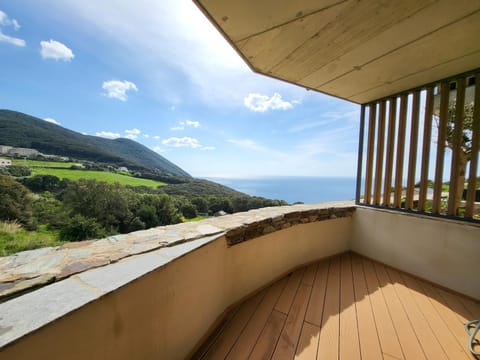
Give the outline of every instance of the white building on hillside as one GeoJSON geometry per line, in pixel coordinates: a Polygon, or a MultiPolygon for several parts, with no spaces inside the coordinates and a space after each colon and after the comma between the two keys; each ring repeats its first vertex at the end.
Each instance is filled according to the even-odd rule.
{"type": "Polygon", "coordinates": [[[13,165],[12,164],[12,161],[10,159],[6,159],[0,158],[0,167],[9,166],[13,165]]]}

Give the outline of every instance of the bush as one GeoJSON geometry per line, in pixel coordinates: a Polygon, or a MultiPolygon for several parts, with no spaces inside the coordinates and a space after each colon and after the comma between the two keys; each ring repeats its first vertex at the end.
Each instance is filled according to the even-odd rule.
{"type": "Polygon", "coordinates": [[[192,219],[196,217],[197,217],[197,211],[195,206],[190,203],[187,203],[181,207],[181,211],[183,215],[186,219],[192,219]]]}
{"type": "Polygon", "coordinates": [[[27,230],[32,230],[36,228],[36,224],[32,216],[32,195],[29,190],[9,176],[4,175],[0,175],[0,220],[11,221],[18,220],[27,230]]]}
{"type": "Polygon", "coordinates": [[[25,166],[12,165],[5,168],[7,173],[15,177],[23,177],[30,176],[31,174],[31,170],[30,168],[25,166]]]}
{"type": "Polygon", "coordinates": [[[93,239],[100,238],[105,236],[105,231],[94,219],[85,217],[81,215],[77,214],[67,220],[64,224],[60,232],[60,236],[62,240],[73,241],[79,241],[89,239],[93,239]]]}

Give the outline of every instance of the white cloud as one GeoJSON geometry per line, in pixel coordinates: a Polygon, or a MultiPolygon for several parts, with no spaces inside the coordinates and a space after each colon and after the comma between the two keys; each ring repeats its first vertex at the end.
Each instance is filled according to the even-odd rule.
{"type": "Polygon", "coordinates": [[[298,104],[298,101],[287,101],[282,99],[282,95],[275,93],[270,97],[266,95],[255,93],[249,93],[244,99],[244,105],[249,109],[255,112],[264,112],[270,110],[287,110],[293,108],[294,105],[298,104]]]}
{"type": "Polygon", "coordinates": [[[154,139],[158,139],[157,140],[161,138],[159,135],[157,135],[153,136],[154,139]]]}
{"type": "Polygon", "coordinates": [[[6,35],[2,32],[1,27],[12,27],[16,31],[20,29],[20,26],[16,19],[12,19],[4,12],[0,10],[0,42],[4,42],[17,46],[22,47],[26,46],[26,44],[25,40],[7,35],[6,35]]]}
{"type": "Polygon", "coordinates": [[[148,134],[143,134],[143,137],[146,138],[150,138],[150,135],[148,134]]]}
{"type": "Polygon", "coordinates": [[[97,136],[110,139],[115,139],[120,137],[122,136],[118,133],[111,132],[107,131],[102,131],[100,132],[96,132],[96,136],[97,136]]]}
{"type": "Polygon", "coordinates": [[[189,126],[196,128],[200,127],[200,122],[198,121],[186,120],[185,123],[188,127],[189,126]]]}
{"type": "MultiPolygon", "coordinates": [[[[106,0],[102,1],[54,0],[44,0],[48,5],[51,12],[62,18],[66,25],[70,20],[81,26],[84,33],[111,45],[117,53],[125,54],[128,58],[129,66],[145,77],[144,88],[148,87],[150,96],[177,108],[184,102],[188,102],[192,98],[213,107],[237,108],[242,106],[245,95],[252,91],[265,94],[279,92],[286,97],[298,99],[308,95],[305,89],[253,73],[241,58],[192,1],[182,0],[171,0],[153,1],[149,0],[123,1],[106,0]]],[[[108,56],[104,61],[109,62],[108,56]]]]}
{"type": "Polygon", "coordinates": [[[164,140],[162,142],[163,145],[175,147],[186,147],[197,148],[201,147],[200,143],[199,143],[198,139],[190,137],[181,137],[183,138],[176,137],[172,137],[164,140]]]}
{"type": "Polygon", "coordinates": [[[134,129],[126,130],[124,131],[126,135],[125,138],[132,139],[132,140],[137,139],[141,132],[139,129],[135,128],[134,129]]]}
{"type": "Polygon", "coordinates": [[[115,98],[122,101],[126,101],[128,98],[126,92],[130,90],[138,91],[137,87],[134,83],[129,81],[124,81],[112,80],[110,81],[104,81],[102,87],[107,92],[104,95],[111,98],[115,98]]]}
{"type": "Polygon", "coordinates": [[[41,41],[40,44],[41,48],[40,52],[43,59],[50,59],[66,61],[71,61],[74,57],[72,50],[62,43],[55,40],[50,39],[49,41],[41,41]]]}
{"type": "Polygon", "coordinates": [[[44,120],[47,122],[52,123],[58,125],[59,125],[61,124],[54,119],[52,118],[45,118],[44,120]]]}
{"type": "Polygon", "coordinates": [[[213,150],[216,148],[212,146],[205,146],[201,145],[198,139],[190,137],[172,137],[162,140],[162,144],[169,147],[173,147],[177,148],[182,147],[186,147],[203,150],[213,150]]]}
{"type": "Polygon", "coordinates": [[[199,121],[187,120],[185,121],[180,121],[177,126],[176,126],[169,128],[173,131],[180,131],[185,129],[185,127],[188,127],[199,128],[201,124],[200,123],[199,121]]]}

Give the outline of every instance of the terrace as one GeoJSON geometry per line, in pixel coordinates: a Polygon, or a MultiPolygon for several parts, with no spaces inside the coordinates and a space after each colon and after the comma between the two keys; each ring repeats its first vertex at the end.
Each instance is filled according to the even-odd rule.
{"type": "Polygon", "coordinates": [[[44,249],[0,259],[0,354],[0,359],[37,359],[228,358],[313,358],[471,359],[464,322],[480,318],[480,282],[477,269],[480,250],[480,228],[476,200],[480,138],[480,69],[480,4],[476,1],[404,1],[400,2],[296,1],[279,7],[275,1],[194,1],[254,71],[361,104],[357,201],[261,209],[198,222],[175,225],[51,249],[44,249]],[[465,190],[465,198],[458,197],[459,190],[465,190]]]}

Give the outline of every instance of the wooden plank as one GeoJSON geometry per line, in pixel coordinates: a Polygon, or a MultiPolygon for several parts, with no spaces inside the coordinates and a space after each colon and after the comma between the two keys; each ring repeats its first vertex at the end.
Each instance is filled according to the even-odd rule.
{"type": "Polygon", "coordinates": [[[382,184],[384,151],[385,126],[386,110],[386,101],[380,101],[379,110],[379,120],[377,136],[377,141],[376,164],[374,186],[374,205],[380,205],[381,189],[382,184]]]}
{"type": "Polygon", "coordinates": [[[354,292],[353,279],[351,264],[350,254],[344,254],[341,258],[341,280],[340,303],[340,334],[339,359],[343,359],[347,360],[352,359],[361,359],[357,320],[357,315],[354,292]]]}
{"type": "Polygon", "coordinates": [[[401,207],[402,199],[403,175],[404,157],[405,145],[405,141],[406,121],[408,100],[406,95],[401,95],[400,98],[399,126],[398,131],[396,155],[395,176],[395,186],[394,203],[394,207],[399,208],[401,207]]]}
{"type": "Polygon", "coordinates": [[[441,209],[441,198],[443,177],[444,159],[445,146],[448,114],[449,92],[449,83],[444,81],[441,85],[440,112],[440,116],[438,130],[437,146],[434,188],[432,207],[432,213],[439,214],[441,209]]]}
{"type": "Polygon", "coordinates": [[[321,325],[323,311],[326,291],[327,280],[329,269],[329,260],[324,260],[319,263],[317,273],[314,282],[310,300],[307,310],[305,320],[310,323],[319,326],[321,325]]]}
{"type": "MultiPolygon", "coordinates": [[[[387,53],[391,52],[415,41],[419,36],[419,30],[425,35],[435,31],[442,26],[442,17],[438,17],[439,13],[448,14],[457,19],[464,17],[477,9],[476,5],[470,1],[462,1],[461,6],[452,7],[450,0],[440,0],[398,23],[376,34],[376,36],[367,41],[365,41],[356,47],[350,48],[348,52],[338,57],[332,59],[330,63],[321,67],[306,78],[304,80],[305,85],[314,87],[356,71],[352,67],[351,63],[360,64],[368,64],[374,59],[379,59],[387,53]],[[422,24],[421,31],[416,24],[422,24]]],[[[314,70],[318,63],[313,63],[317,59],[313,57],[311,69],[314,70]]],[[[425,80],[416,83],[424,84],[431,81],[425,80]]],[[[411,85],[401,87],[401,89],[413,88],[411,85]]],[[[399,90],[392,89],[391,94],[398,93],[399,90]]],[[[383,96],[374,96],[370,98],[378,99],[383,96]]],[[[360,104],[366,101],[359,101],[360,104]]],[[[435,79],[443,78],[440,76],[435,79]]]]}
{"type": "Polygon", "coordinates": [[[433,33],[426,36],[373,60],[366,64],[360,64],[357,59],[353,62],[361,69],[356,71],[350,67],[349,72],[317,87],[318,90],[336,94],[342,94],[343,98],[360,103],[366,103],[373,99],[377,99],[428,83],[448,76],[445,69],[450,69],[450,75],[464,72],[478,67],[480,56],[480,45],[477,41],[476,35],[479,31],[480,13],[477,9],[468,16],[454,23],[442,27],[433,33]],[[435,48],[440,43],[449,43],[449,51],[435,52],[435,48]],[[411,65],[413,64],[421,64],[420,68],[411,65]],[[433,56],[425,57],[425,53],[433,56]],[[469,44],[475,43],[474,48],[469,44]],[[361,83],[356,86],[351,85],[361,83]]]}
{"type": "Polygon", "coordinates": [[[380,287],[388,307],[391,318],[404,354],[406,359],[425,359],[425,355],[413,328],[405,311],[395,292],[393,285],[391,284],[385,269],[383,265],[376,263],[374,265],[380,287]]]}
{"type": "Polygon", "coordinates": [[[426,211],[426,199],[428,188],[428,176],[430,156],[430,149],[432,126],[433,111],[434,101],[434,86],[427,88],[426,101],[424,122],[422,150],[421,172],[420,179],[420,188],[418,206],[418,210],[422,211],[426,211]]]}
{"type": "Polygon", "coordinates": [[[339,325],[340,283],[340,261],[338,257],[334,257],[331,261],[328,277],[324,308],[320,333],[319,345],[317,359],[338,359],[339,341],[339,325]]]}
{"type": "Polygon", "coordinates": [[[375,134],[376,112],[376,103],[374,103],[369,105],[369,124],[368,129],[367,152],[366,167],[365,182],[364,201],[367,205],[371,203],[372,180],[372,176],[374,157],[375,134]]]}
{"type": "Polygon", "coordinates": [[[448,358],[443,349],[441,344],[435,336],[424,315],[421,311],[410,293],[408,288],[404,285],[403,281],[399,274],[396,270],[386,267],[386,270],[395,291],[406,313],[425,355],[429,359],[443,359],[447,360],[448,358]]]}
{"type": "Polygon", "coordinates": [[[457,313],[453,310],[441,295],[437,292],[437,288],[423,281],[418,282],[426,295],[439,315],[441,316],[446,325],[462,347],[466,345],[468,340],[468,336],[463,327],[464,322],[459,318],[457,313]]]}
{"type": "Polygon", "coordinates": [[[366,259],[362,259],[365,277],[375,321],[377,327],[377,331],[384,358],[399,359],[404,359],[404,356],[389,311],[376,276],[372,262],[366,259]]]}
{"type": "Polygon", "coordinates": [[[283,278],[269,287],[266,294],[242,333],[229,353],[226,359],[243,359],[251,353],[255,344],[267,322],[276,303],[287,282],[287,278],[283,278]]]}
{"type": "Polygon", "coordinates": [[[413,94],[413,97],[411,115],[411,128],[410,137],[409,156],[408,169],[407,182],[406,205],[405,204],[406,209],[414,209],[413,202],[415,187],[415,174],[417,157],[418,135],[418,130],[420,103],[420,91],[416,90],[413,94]]]}
{"type": "Polygon", "coordinates": [[[473,116],[472,133],[471,158],[470,160],[468,186],[466,202],[466,206],[465,217],[469,218],[473,217],[475,197],[475,192],[477,179],[477,175],[480,147],[480,73],[477,73],[475,77],[476,81],[475,89],[474,112],[473,116]]]}
{"type": "Polygon", "coordinates": [[[480,319],[480,302],[475,302],[474,300],[457,296],[466,309],[472,314],[470,318],[470,320],[476,319],[480,319]]]}
{"type": "Polygon", "coordinates": [[[316,262],[312,264],[308,265],[305,271],[302,279],[302,283],[308,285],[312,286],[313,285],[318,266],[318,262],[316,262]]]}
{"type": "Polygon", "coordinates": [[[397,98],[395,97],[389,100],[389,113],[388,128],[387,143],[386,158],[385,169],[384,186],[383,193],[384,191],[383,203],[385,206],[389,206],[391,202],[392,184],[393,157],[394,155],[395,138],[396,120],[397,98]]]}
{"type": "Polygon", "coordinates": [[[359,338],[361,354],[363,359],[382,359],[382,352],[378,336],[370,298],[367,288],[360,256],[352,255],[352,267],[354,290],[356,305],[359,338]]]}
{"type": "Polygon", "coordinates": [[[429,298],[418,283],[419,280],[401,272],[401,276],[404,283],[408,288],[415,301],[425,317],[429,325],[448,357],[452,359],[459,359],[466,360],[470,358],[464,350],[465,348],[464,344],[459,343],[450,329],[435,308],[429,298]]]}
{"type": "Polygon", "coordinates": [[[237,339],[254,313],[258,305],[264,296],[266,291],[264,290],[245,301],[240,307],[239,311],[235,315],[216,340],[215,342],[204,357],[204,359],[225,359],[225,358],[237,339]]]}
{"type": "Polygon", "coordinates": [[[434,287],[435,291],[443,298],[448,306],[456,315],[461,324],[465,324],[468,321],[473,319],[474,315],[469,309],[465,307],[463,303],[458,296],[450,292],[440,288],[434,287]]]}
{"type": "Polygon", "coordinates": [[[275,306],[275,310],[288,314],[291,306],[304,272],[306,268],[300,268],[295,271],[289,275],[287,284],[284,289],[282,293],[275,306]]]}
{"type": "Polygon", "coordinates": [[[461,198],[457,199],[457,187],[461,186],[462,190],[464,186],[463,181],[460,185],[460,173],[462,169],[462,150],[461,145],[463,133],[464,104],[465,100],[465,91],[466,81],[464,77],[457,80],[457,90],[455,114],[453,137],[453,145],[451,161],[450,184],[448,202],[448,207],[447,211],[448,215],[457,215],[457,211],[459,207],[461,198]]]}
{"type": "Polygon", "coordinates": [[[250,355],[249,360],[264,359],[270,359],[274,351],[279,338],[286,319],[287,315],[284,314],[275,310],[273,310],[268,319],[267,323],[264,328],[256,344],[250,355]]]}
{"type": "Polygon", "coordinates": [[[300,284],[300,285],[289,313],[284,327],[274,353],[272,359],[282,360],[283,359],[290,359],[294,357],[304,320],[307,307],[309,300],[312,287],[305,284],[300,284]]]}
{"type": "Polygon", "coordinates": [[[297,360],[312,360],[316,359],[318,347],[320,328],[319,326],[316,326],[306,322],[304,322],[303,325],[298,345],[296,351],[294,359],[297,360]]]}

